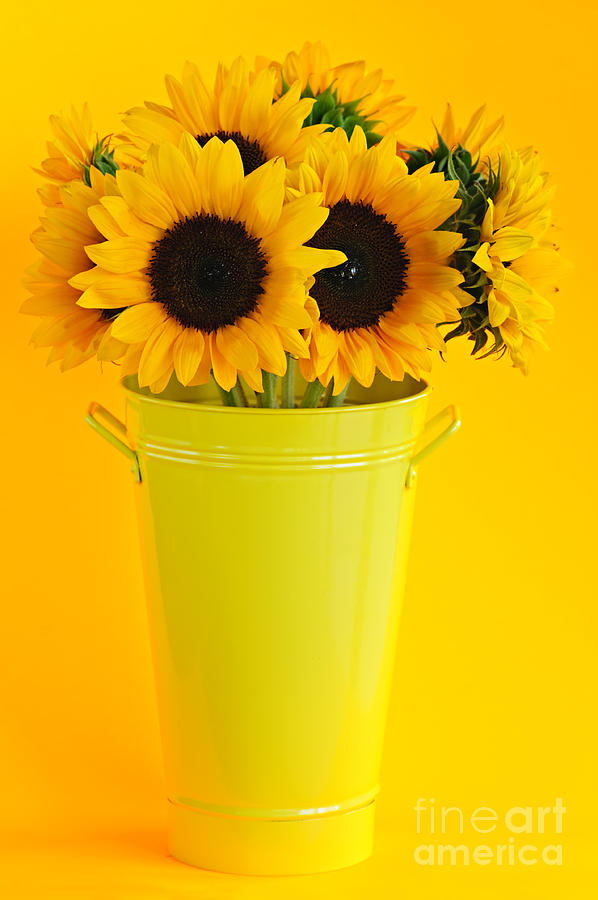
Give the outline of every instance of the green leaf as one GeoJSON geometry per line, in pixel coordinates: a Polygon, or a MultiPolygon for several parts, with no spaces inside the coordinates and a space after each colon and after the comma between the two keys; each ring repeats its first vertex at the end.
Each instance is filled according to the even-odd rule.
{"type": "Polygon", "coordinates": [[[316,123],[324,121],[323,117],[334,110],[336,106],[335,100],[330,91],[326,91],[326,92],[318,96],[312,108],[311,114],[312,122],[316,123]]]}
{"type": "Polygon", "coordinates": [[[449,149],[447,145],[444,141],[439,131],[436,129],[438,148],[442,156],[448,155],[449,149]]]}
{"type": "Polygon", "coordinates": [[[425,148],[417,148],[413,150],[404,150],[408,157],[406,164],[409,173],[412,173],[418,169],[432,161],[433,157],[429,150],[425,148]]]}
{"type": "Polygon", "coordinates": [[[382,135],[372,131],[367,130],[365,134],[368,148],[378,143],[382,140],[382,135]]]}
{"type": "Polygon", "coordinates": [[[445,335],[444,340],[446,342],[457,337],[461,337],[467,333],[466,327],[462,323],[445,335]]]}
{"type": "Polygon", "coordinates": [[[476,355],[486,344],[488,339],[487,335],[485,331],[481,331],[476,334],[474,339],[473,335],[471,340],[474,340],[474,347],[472,351],[472,355],[476,355]]]}
{"type": "Polygon", "coordinates": [[[342,111],[335,107],[331,110],[321,116],[320,121],[322,123],[328,124],[336,126],[340,126],[342,119],[342,111]]]}

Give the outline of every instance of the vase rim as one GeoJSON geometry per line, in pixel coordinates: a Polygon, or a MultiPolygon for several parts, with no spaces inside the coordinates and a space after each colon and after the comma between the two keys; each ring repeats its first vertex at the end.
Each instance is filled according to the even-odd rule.
{"type": "MultiPolygon", "coordinates": [[[[299,415],[318,414],[337,415],[343,413],[364,411],[376,409],[395,408],[406,405],[430,396],[433,390],[433,386],[422,380],[415,382],[414,388],[419,388],[408,395],[391,400],[386,400],[369,403],[358,402],[336,407],[296,408],[231,407],[203,401],[195,403],[191,401],[165,399],[158,396],[150,396],[144,393],[139,389],[126,383],[131,376],[124,376],[120,382],[124,391],[146,403],[163,407],[180,408],[186,408],[190,407],[207,411],[228,414],[258,414],[269,415],[276,414],[299,415]]],[[[390,382],[395,385],[403,382],[390,382]]]]}

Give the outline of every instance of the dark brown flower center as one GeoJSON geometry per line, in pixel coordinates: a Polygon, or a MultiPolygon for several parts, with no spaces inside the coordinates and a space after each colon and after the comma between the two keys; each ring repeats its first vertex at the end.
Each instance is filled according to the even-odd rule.
{"type": "Polygon", "coordinates": [[[309,294],[318,302],[321,319],[338,332],[377,325],[382,317],[391,310],[406,287],[406,275],[409,261],[404,242],[393,224],[367,204],[343,200],[331,207],[328,219],[309,242],[309,246],[341,250],[347,255],[347,261],[341,265],[318,272],[309,294]]]}
{"type": "Polygon", "coordinates": [[[195,138],[202,148],[213,137],[217,137],[223,142],[230,140],[234,142],[239,150],[243,165],[245,175],[249,174],[266,162],[267,158],[262,149],[257,141],[252,141],[244,136],[239,132],[218,131],[213,133],[199,135],[195,138]]]}
{"type": "Polygon", "coordinates": [[[211,215],[196,214],[174,224],[154,246],[149,268],[152,299],[163,304],[169,315],[182,325],[209,333],[236,322],[254,310],[263,291],[262,281],[266,274],[266,260],[261,250],[259,239],[249,235],[241,223],[211,215]]]}

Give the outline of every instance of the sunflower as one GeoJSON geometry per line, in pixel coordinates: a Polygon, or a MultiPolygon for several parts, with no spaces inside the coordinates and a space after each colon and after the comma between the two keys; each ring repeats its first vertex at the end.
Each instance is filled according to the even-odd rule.
{"type": "Polygon", "coordinates": [[[555,189],[547,186],[547,173],[543,171],[537,153],[531,147],[518,152],[505,145],[497,157],[489,162],[500,174],[500,185],[493,200],[489,199],[481,230],[481,243],[472,261],[486,276],[483,299],[490,329],[494,331],[496,349],[506,346],[514,365],[527,374],[534,343],[544,345],[543,328],[553,318],[553,307],[544,294],[557,291],[556,282],[565,267],[550,236],[551,223],[549,205],[555,189]]]}
{"type": "Polygon", "coordinates": [[[78,365],[96,354],[101,361],[116,360],[127,348],[110,335],[111,320],[118,311],[114,309],[84,309],[76,304],[82,292],[68,283],[72,276],[91,266],[85,251],[85,245],[102,240],[102,236],[89,217],[88,210],[103,198],[108,202],[115,199],[116,185],[112,175],[104,175],[96,168],[91,168],[89,186],[80,180],[57,187],[57,203],[46,209],[41,225],[31,236],[34,245],[42,255],[41,259],[28,269],[25,284],[32,294],[20,308],[23,313],[42,317],[42,321],[33,333],[32,340],[37,347],[52,347],[48,362],[60,360],[62,371],[78,365]]]}
{"type": "Polygon", "coordinates": [[[181,82],[168,75],[165,81],[172,108],[146,101],[145,107],[137,107],[128,111],[124,120],[127,132],[119,137],[125,142],[119,149],[128,155],[128,160],[142,162],[150,144],[169,141],[177,145],[184,131],[193,134],[202,147],[215,135],[223,141],[231,140],[238,146],[246,176],[270,159],[282,156],[289,165],[300,162],[310,141],[323,130],[323,126],[301,128],[314,103],[314,99],[300,98],[300,84],[293,85],[283,98],[277,100],[274,93],[275,73],[266,70],[253,78],[244,59],[236,58],[229,71],[220,63],[212,90],[205,84],[197,67],[188,61],[185,65],[181,82]]]}
{"type": "Polygon", "coordinates": [[[341,252],[302,246],[326,220],[329,211],[321,206],[322,194],[312,194],[284,203],[286,169],[282,159],[272,160],[245,176],[242,156],[235,142],[214,137],[202,148],[193,135],[184,132],[178,148],[170,142],[150,146],[142,173],[120,170],[115,177],[121,198],[103,198],[91,214],[106,241],[86,247],[95,267],[70,280],[72,285],[84,291],[78,302],[83,308],[110,308],[118,303],[127,307],[111,326],[114,337],[130,345],[125,367],[137,366],[139,383],[157,393],[164,389],[174,371],[182,385],[206,383],[212,372],[217,383],[227,392],[236,386],[239,374],[255,391],[263,391],[262,370],[279,376],[286,371],[287,353],[308,356],[308,349],[299,331],[312,323],[306,308],[305,280],[320,268],[338,264],[345,258],[341,252]],[[125,236],[115,236],[115,225],[125,236]]]}
{"type": "Polygon", "coordinates": [[[461,301],[458,317],[449,324],[456,326],[445,336],[445,341],[469,333],[474,344],[472,353],[476,354],[485,347],[488,340],[485,326],[488,322],[485,300],[484,278],[480,279],[480,269],[473,261],[473,255],[479,247],[482,224],[490,202],[494,199],[500,183],[500,176],[487,157],[481,162],[480,151],[502,130],[503,120],[499,119],[484,128],[485,107],[480,107],[474,114],[465,128],[456,128],[449,104],[441,130],[437,130],[435,141],[430,148],[417,147],[404,150],[408,172],[413,173],[427,166],[434,172],[441,172],[458,183],[457,196],[462,203],[444,227],[460,233],[464,239],[462,245],[455,253],[450,265],[462,272],[463,280],[459,294],[461,301]]]}
{"type": "Polygon", "coordinates": [[[90,169],[94,168],[105,174],[113,174],[119,166],[114,158],[114,152],[110,147],[110,138],[94,136],[91,116],[88,105],[84,104],[80,114],[72,107],[70,116],[54,115],[50,117],[50,126],[53,133],[53,140],[47,143],[48,158],[41,162],[41,169],[35,170],[50,182],[39,189],[39,193],[45,206],[56,206],[60,201],[59,187],[63,184],[82,180],[90,186],[90,169]]]}
{"type": "Polygon", "coordinates": [[[256,70],[272,69],[276,74],[276,96],[283,96],[289,85],[300,82],[302,96],[315,98],[316,102],[308,120],[308,124],[325,123],[327,127],[336,126],[344,128],[350,138],[354,126],[359,125],[365,133],[368,145],[378,142],[383,134],[403,127],[415,113],[415,108],[403,105],[404,95],[392,94],[393,80],[384,79],[381,68],[367,74],[365,61],[356,61],[332,67],[328,51],[320,42],[312,43],[306,42],[299,52],[289,52],[282,63],[263,57],[257,57],[255,61],[256,70]]]}
{"type": "Polygon", "coordinates": [[[294,176],[296,186],[291,190],[321,190],[331,214],[308,245],[344,251],[348,261],[338,266],[317,272],[310,294],[319,307],[319,318],[310,328],[310,358],[300,361],[302,373],[309,382],[317,378],[325,386],[334,378],[333,394],[340,395],[352,375],[362,386],[370,387],[376,368],[392,380],[401,380],[406,373],[418,378],[431,367],[430,348],[442,350],[444,344],[436,325],[457,316],[460,273],[446,264],[463,239],[457,232],[435,230],[460,206],[454,195],[458,183],[446,180],[442,174],[431,174],[428,166],[409,176],[405,163],[396,155],[394,137],[390,135],[368,150],[363,129],[355,127],[350,141],[342,129],[325,136],[309,151],[307,161],[294,176]]]}

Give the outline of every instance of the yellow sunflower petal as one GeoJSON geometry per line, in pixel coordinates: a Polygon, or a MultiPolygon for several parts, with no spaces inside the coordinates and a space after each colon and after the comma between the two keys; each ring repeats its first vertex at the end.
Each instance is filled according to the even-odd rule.
{"type": "Polygon", "coordinates": [[[243,194],[239,214],[245,224],[246,229],[252,234],[259,237],[266,236],[273,232],[279,221],[285,197],[285,167],[283,159],[279,159],[271,163],[267,163],[250,173],[245,179],[243,187],[243,194]]]}
{"type": "Polygon", "coordinates": [[[271,110],[274,94],[275,73],[270,70],[264,70],[257,74],[240,112],[239,125],[242,134],[254,134],[259,137],[263,132],[264,126],[268,121],[271,110]]]}
{"type": "Polygon", "coordinates": [[[458,249],[462,246],[465,240],[458,232],[444,231],[423,231],[411,236],[406,243],[407,252],[410,259],[414,262],[418,261],[441,262],[449,258],[458,249]]]}
{"type": "Polygon", "coordinates": [[[351,137],[349,141],[349,146],[354,157],[355,156],[359,156],[367,151],[367,142],[364,131],[360,126],[356,126],[353,130],[351,137]]]}
{"type": "Polygon", "coordinates": [[[511,268],[501,268],[494,269],[491,275],[491,279],[495,288],[504,292],[514,303],[526,301],[532,295],[532,290],[529,284],[511,268]]]}
{"type": "Polygon", "coordinates": [[[462,202],[458,199],[436,199],[423,204],[411,214],[402,219],[400,225],[401,233],[408,238],[417,231],[430,230],[436,229],[441,225],[455,212],[459,209],[462,202]]]}
{"type": "Polygon", "coordinates": [[[181,215],[189,217],[201,211],[201,199],[197,181],[183,153],[171,143],[165,143],[156,148],[156,162],[161,186],[181,215]]]}
{"type": "Polygon", "coordinates": [[[188,385],[196,373],[203,357],[205,342],[204,334],[194,329],[186,328],[179,335],[174,344],[173,359],[176,376],[182,385],[188,385]]]}
{"type": "Polygon", "coordinates": [[[502,261],[511,261],[516,259],[526,253],[533,245],[535,241],[534,237],[526,231],[511,227],[503,227],[493,234],[492,255],[496,256],[502,261]]]}
{"type": "Polygon", "coordinates": [[[273,233],[262,239],[262,243],[271,255],[282,252],[289,247],[298,246],[310,240],[327,219],[329,210],[321,205],[323,195],[319,193],[312,193],[299,198],[288,203],[283,207],[276,229],[273,233]]]}
{"type": "Polygon", "coordinates": [[[208,337],[214,378],[219,386],[226,390],[231,390],[237,382],[237,368],[228,361],[219,350],[217,345],[215,333],[210,333],[208,337]]]}
{"type": "Polygon", "coordinates": [[[187,90],[171,75],[165,76],[165,85],[176,117],[180,123],[188,132],[197,133],[203,132],[206,126],[206,123],[201,113],[201,109],[197,105],[192,102],[192,92],[187,90]]]}
{"type": "Polygon", "coordinates": [[[249,86],[248,82],[249,70],[246,62],[241,56],[234,60],[220,93],[219,104],[219,122],[221,130],[231,132],[235,130],[247,97],[249,86]]]}
{"type": "Polygon", "coordinates": [[[133,345],[129,345],[125,353],[120,362],[121,369],[121,373],[123,376],[130,375],[137,373],[142,352],[144,347],[144,343],[141,343],[133,345]]]}
{"type": "Polygon", "coordinates": [[[266,319],[276,325],[288,328],[302,329],[310,327],[311,323],[311,319],[309,314],[302,303],[301,303],[278,296],[274,296],[266,292],[262,297],[260,303],[260,311],[266,319]]]}
{"type": "MultiPolygon", "coordinates": [[[[333,395],[335,396],[341,393],[347,385],[351,375],[349,367],[342,356],[339,354],[332,366],[332,376],[334,380],[333,387],[333,395]]],[[[329,376],[326,379],[326,384],[329,384],[329,376]]]]}
{"type": "Polygon", "coordinates": [[[154,394],[158,394],[162,393],[165,389],[170,381],[172,374],[171,370],[167,370],[162,376],[153,382],[149,385],[150,389],[154,394]]]}
{"type": "Polygon", "coordinates": [[[68,320],[68,313],[67,315],[54,318],[47,317],[42,320],[34,331],[31,338],[31,342],[37,347],[51,346],[53,344],[62,344],[66,341],[64,336],[65,328],[65,324],[68,320]]]}
{"type": "Polygon", "coordinates": [[[123,356],[127,348],[126,344],[116,339],[112,334],[111,329],[107,326],[106,330],[101,338],[97,348],[97,357],[100,362],[112,362],[117,360],[123,356]]]}
{"type": "Polygon", "coordinates": [[[173,367],[173,345],[181,330],[181,326],[168,319],[167,321],[156,327],[144,345],[139,364],[138,378],[140,387],[148,386],[163,378],[168,373],[172,373],[173,367]]]}
{"type": "Polygon", "coordinates": [[[534,285],[537,290],[554,290],[559,276],[564,273],[566,266],[560,258],[558,252],[550,245],[549,247],[538,247],[529,251],[523,256],[513,261],[511,268],[527,282],[534,285]]]}
{"type": "Polygon", "coordinates": [[[492,272],[493,264],[489,255],[490,244],[487,242],[481,244],[473,257],[473,263],[485,272],[492,272]]]}
{"type": "Polygon", "coordinates": [[[341,200],[344,196],[346,191],[349,168],[348,160],[346,154],[339,151],[332,155],[326,167],[324,174],[323,185],[324,199],[327,206],[332,206],[341,200]]]}
{"type": "Polygon", "coordinates": [[[263,393],[263,387],[262,370],[257,366],[254,370],[245,370],[240,373],[251,389],[259,393],[263,393]]]}
{"type": "Polygon", "coordinates": [[[373,381],[375,370],[375,364],[369,343],[360,336],[359,332],[355,331],[346,331],[342,337],[341,349],[341,353],[350,372],[356,379],[361,384],[365,387],[370,387],[373,381]]]}
{"type": "Polygon", "coordinates": [[[285,350],[278,329],[270,323],[245,317],[239,321],[239,328],[244,331],[257,349],[259,366],[264,370],[282,376],[286,370],[286,359],[285,350]]]}
{"type": "Polygon", "coordinates": [[[323,269],[338,266],[347,261],[346,255],[342,251],[323,249],[303,246],[297,248],[284,251],[273,257],[277,266],[299,268],[307,275],[313,274],[323,269]]]}
{"type": "Polygon", "coordinates": [[[232,365],[239,369],[252,369],[258,364],[258,353],[254,343],[242,329],[235,325],[230,325],[216,330],[216,346],[224,358],[232,365]]]}
{"type": "Polygon", "coordinates": [[[420,327],[421,323],[403,323],[393,320],[392,316],[387,315],[381,319],[378,325],[379,330],[384,334],[386,340],[390,343],[395,340],[401,343],[408,344],[423,350],[427,348],[428,344],[420,327]]]}
{"type": "Polygon", "coordinates": [[[101,234],[105,237],[110,240],[121,238],[128,235],[118,224],[103,205],[100,204],[90,207],[88,213],[90,220],[101,234]]]}
{"type": "Polygon", "coordinates": [[[149,282],[143,278],[131,277],[124,276],[120,277],[99,270],[101,276],[92,282],[89,287],[84,290],[77,302],[79,306],[86,308],[111,309],[120,308],[138,303],[143,303],[151,299],[151,292],[149,282]]]}
{"type": "Polygon", "coordinates": [[[115,338],[130,344],[147,340],[158,327],[166,321],[167,314],[164,308],[160,303],[152,302],[144,302],[125,309],[117,318],[112,326],[112,333],[115,338]]]}
{"type": "Polygon", "coordinates": [[[317,326],[314,327],[312,339],[314,344],[317,349],[318,355],[324,359],[330,359],[338,349],[338,333],[327,324],[323,322],[319,322],[317,326]]]}
{"type": "Polygon", "coordinates": [[[201,148],[196,138],[191,134],[184,132],[179,141],[178,148],[187,162],[192,172],[195,174],[201,155],[201,148]]]}
{"type": "Polygon", "coordinates": [[[196,133],[204,134],[216,131],[219,127],[216,106],[217,101],[206,85],[197,66],[188,60],[183,67],[183,85],[188,98],[187,103],[196,118],[197,128],[196,133]]]}
{"type": "Polygon", "coordinates": [[[178,120],[155,109],[140,107],[136,107],[127,111],[123,120],[126,127],[147,146],[154,142],[159,143],[166,141],[177,142],[183,130],[182,126],[178,120]]]}
{"type": "Polygon", "coordinates": [[[175,206],[162,189],[140,174],[126,170],[119,170],[116,175],[117,183],[122,195],[134,213],[143,221],[162,229],[168,229],[178,217],[175,206]]]}
{"type": "Polygon", "coordinates": [[[132,273],[144,269],[148,266],[151,257],[152,247],[149,243],[138,239],[126,237],[107,241],[99,244],[88,245],[85,249],[88,256],[92,261],[105,270],[112,273],[123,274],[132,273]]]}
{"type": "Polygon", "coordinates": [[[494,289],[490,289],[487,294],[488,309],[490,324],[494,327],[501,326],[511,313],[511,304],[500,299],[494,289]]]}
{"type": "Polygon", "coordinates": [[[213,183],[211,185],[211,211],[223,218],[236,218],[240,207],[244,189],[244,171],[240,153],[234,141],[228,140],[224,145],[212,170],[213,183]]]}
{"type": "Polygon", "coordinates": [[[21,312],[28,315],[40,316],[65,314],[72,310],[73,306],[78,298],[79,293],[67,284],[60,286],[45,290],[37,291],[30,297],[24,301],[20,308],[21,312]]]}
{"type": "Polygon", "coordinates": [[[447,290],[463,282],[463,276],[460,271],[446,266],[441,266],[430,263],[411,263],[408,270],[409,284],[416,288],[420,287],[429,290],[447,290]]]}
{"type": "Polygon", "coordinates": [[[378,166],[378,157],[374,154],[365,153],[360,157],[353,161],[348,174],[345,192],[347,199],[352,202],[369,202],[375,183],[378,166]]]}
{"type": "Polygon", "coordinates": [[[519,350],[523,345],[523,336],[520,327],[515,319],[511,318],[507,318],[501,325],[500,328],[501,334],[505,342],[511,350],[519,350]]]}
{"type": "MultiPolygon", "coordinates": [[[[123,197],[117,196],[106,196],[101,199],[100,204],[109,214],[123,234],[131,237],[153,242],[159,239],[162,234],[162,230],[139,219],[130,209],[123,197]]],[[[93,221],[93,214],[97,207],[91,207],[88,212],[93,221]]],[[[111,236],[105,233],[105,237],[111,236]]]]}
{"type": "Polygon", "coordinates": [[[205,344],[202,358],[194,375],[190,381],[188,386],[202,385],[207,383],[210,379],[212,368],[212,362],[208,338],[205,338],[205,344]]]}
{"type": "Polygon", "coordinates": [[[446,344],[441,334],[436,325],[427,325],[419,324],[418,329],[425,341],[427,348],[434,349],[442,352],[446,350],[446,344]]]}
{"type": "Polygon", "coordinates": [[[302,359],[309,358],[310,355],[308,343],[301,333],[295,329],[278,326],[277,330],[279,332],[284,350],[297,358],[302,359]]]}
{"type": "Polygon", "coordinates": [[[31,235],[31,241],[39,252],[66,271],[70,273],[84,269],[89,265],[86,261],[84,246],[78,242],[66,240],[59,236],[55,236],[47,231],[35,232],[31,235]]]}

